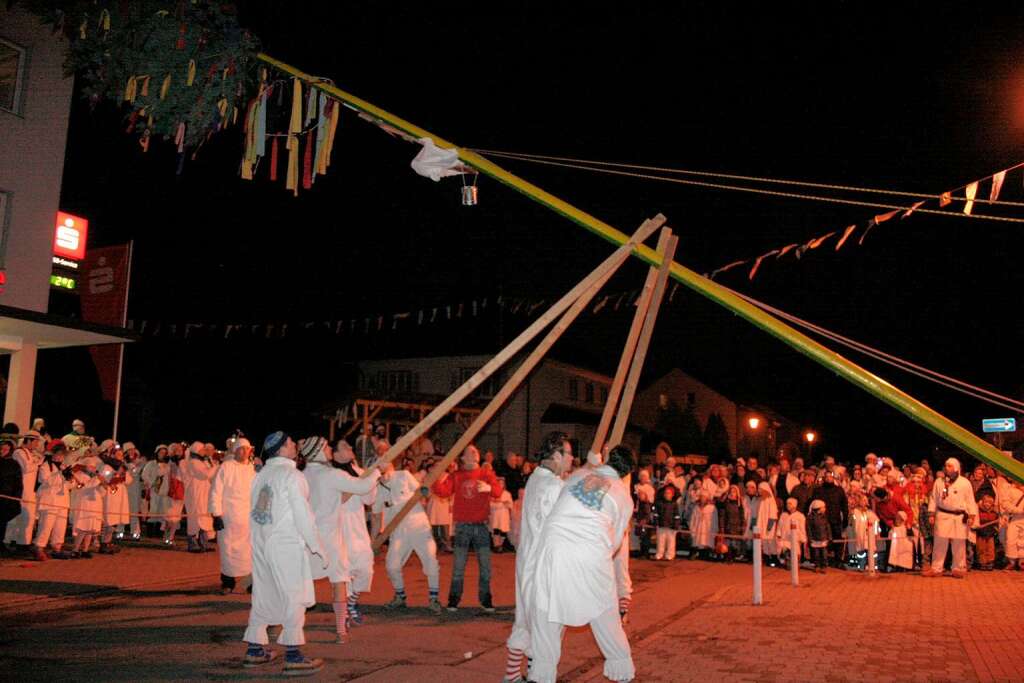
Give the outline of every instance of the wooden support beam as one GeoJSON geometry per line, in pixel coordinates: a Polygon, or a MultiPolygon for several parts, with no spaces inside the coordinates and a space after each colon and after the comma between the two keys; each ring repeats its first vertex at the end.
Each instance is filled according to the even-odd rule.
{"type": "MultiPolygon", "coordinates": [[[[637,302],[637,308],[623,350],[595,435],[590,452],[601,453],[617,407],[627,375],[633,359],[636,346],[645,320],[649,310],[658,272],[657,267],[650,267],[642,290],[637,302]]],[[[667,226],[661,229],[657,246],[658,253],[663,253],[672,232],[667,226]]]]}
{"type": "Polygon", "coordinates": [[[658,271],[658,275],[647,315],[635,350],[634,356],[624,388],[615,423],[608,442],[613,445],[621,444],[628,421],[643,365],[665,290],[678,241],[677,236],[670,236],[667,241],[658,271]]]}
{"type": "Polygon", "coordinates": [[[539,344],[527,357],[447,453],[445,457],[434,466],[423,481],[420,491],[421,495],[413,495],[373,541],[373,547],[376,551],[415,505],[419,505],[422,499],[428,496],[430,487],[446,471],[448,467],[471,443],[545,356],[554,344],[588,305],[596,294],[613,275],[617,268],[612,268],[590,283],[589,287],[564,313],[557,323],[539,344]]]}
{"type": "MultiPolygon", "coordinates": [[[[653,218],[646,220],[630,238],[524,331],[514,340],[429,413],[425,419],[399,439],[372,467],[379,467],[393,460],[418,438],[426,433],[454,407],[468,396],[521,350],[544,329],[565,312],[598,282],[605,280],[656,230],[664,224],[667,218],[659,214],[653,218]]],[[[361,476],[368,477],[373,468],[367,468],[361,476]]]]}

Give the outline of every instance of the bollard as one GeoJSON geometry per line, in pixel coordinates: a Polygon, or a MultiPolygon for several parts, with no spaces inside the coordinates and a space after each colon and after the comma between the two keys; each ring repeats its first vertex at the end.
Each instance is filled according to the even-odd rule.
{"type": "Polygon", "coordinates": [[[867,541],[868,549],[868,568],[869,576],[877,576],[877,572],[875,556],[877,545],[876,541],[877,537],[876,530],[872,524],[868,532],[868,537],[867,541]]]}
{"type": "Polygon", "coordinates": [[[801,550],[799,543],[796,523],[791,523],[790,544],[791,584],[795,587],[799,586],[799,570],[801,550]]]}
{"type": "Polygon", "coordinates": [[[762,586],[762,568],[761,539],[760,534],[755,532],[753,536],[752,550],[753,556],[753,605],[759,605],[763,604],[762,586]]]}

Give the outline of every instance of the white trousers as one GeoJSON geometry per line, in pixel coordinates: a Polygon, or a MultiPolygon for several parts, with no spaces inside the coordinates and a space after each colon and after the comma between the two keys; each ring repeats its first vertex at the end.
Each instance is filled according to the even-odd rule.
{"type": "Polygon", "coordinates": [[[20,514],[16,517],[8,522],[5,532],[4,542],[14,542],[20,545],[28,545],[32,543],[32,535],[36,519],[36,501],[34,497],[30,500],[26,500],[22,502],[22,508],[20,514]]]}
{"type": "MultiPolygon", "coordinates": [[[[635,676],[635,669],[628,639],[624,631],[616,604],[593,620],[589,625],[600,650],[605,659],[604,676],[611,681],[631,681],[635,676]]],[[[557,669],[561,654],[562,641],[565,625],[549,621],[545,611],[533,610],[530,622],[533,658],[529,679],[537,683],[556,683],[557,669]]]]}
{"type": "Polygon", "coordinates": [[[934,542],[932,560],[932,569],[939,572],[943,571],[947,551],[947,547],[952,546],[952,569],[966,570],[966,539],[951,539],[946,537],[934,536],[934,542]]]}
{"type": "Polygon", "coordinates": [[[666,558],[672,560],[676,559],[676,542],[677,532],[672,529],[661,527],[657,527],[657,550],[656,559],[661,559],[666,558]]]}
{"type": "Polygon", "coordinates": [[[67,510],[44,507],[40,510],[34,545],[40,548],[44,548],[49,544],[55,550],[60,550],[64,542],[68,520],[67,510]]]}
{"type": "Polygon", "coordinates": [[[418,556],[428,583],[429,591],[439,591],[439,567],[436,544],[433,538],[431,529],[427,527],[408,530],[398,529],[390,536],[385,565],[388,576],[396,591],[404,590],[403,568],[413,552],[418,556]]]}

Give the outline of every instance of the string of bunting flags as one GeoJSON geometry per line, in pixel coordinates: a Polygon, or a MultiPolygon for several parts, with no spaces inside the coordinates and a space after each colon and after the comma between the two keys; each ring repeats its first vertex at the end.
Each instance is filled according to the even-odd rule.
{"type": "Polygon", "coordinates": [[[711,279],[740,266],[750,266],[747,276],[748,280],[752,281],[767,258],[773,257],[777,260],[791,253],[798,261],[810,250],[817,249],[834,238],[835,244],[834,250],[838,251],[856,235],[856,242],[858,246],[862,245],[873,228],[896,218],[903,220],[909,217],[928,203],[934,201],[941,209],[956,201],[963,201],[962,214],[971,216],[979,189],[984,183],[989,185],[989,202],[997,202],[1004,186],[1007,174],[1022,167],[1024,163],[1020,163],[1003,170],[942,193],[935,199],[920,199],[901,209],[896,209],[876,215],[865,221],[848,225],[843,230],[834,230],[801,243],[792,243],[771,250],[756,257],[732,261],[704,275],[711,279]],[[957,195],[962,189],[964,193],[962,197],[957,195]]]}

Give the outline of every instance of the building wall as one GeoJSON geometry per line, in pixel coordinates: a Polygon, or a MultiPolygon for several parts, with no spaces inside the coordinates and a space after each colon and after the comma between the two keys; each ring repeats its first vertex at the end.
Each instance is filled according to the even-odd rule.
{"type": "Polygon", "coordinates": [[[0,109],[0,191],[9,193],[7,228],[4,253],[0,255],[0,263],[6,274],[6,285],[0,300],[1,304],[42,312],[47,310],[55,215],[58,210],[70,105],[73,85],[72,80],[63,76],[62,64],[65,41],[15,4],[6,10],[7,3],[0,3],[0,37],[27,49],[26,77],[20,111],[16,114],[0,109]]]}
{"type": "Polygon", "coordinates": [[[651,430],[656,423],[660,404],[663,396],[675,402],[684,410],[692,394],[696,417],[702,429],[706,427],[708,417],[715,412],[719,413],[723,420],[729,435],[730,450],[735,452],[737,447],[738,423],[740,416],[737,404],[678,369],[674,369],[637,394],[632,411],[632,419],[635,423],[651,430]]]}

